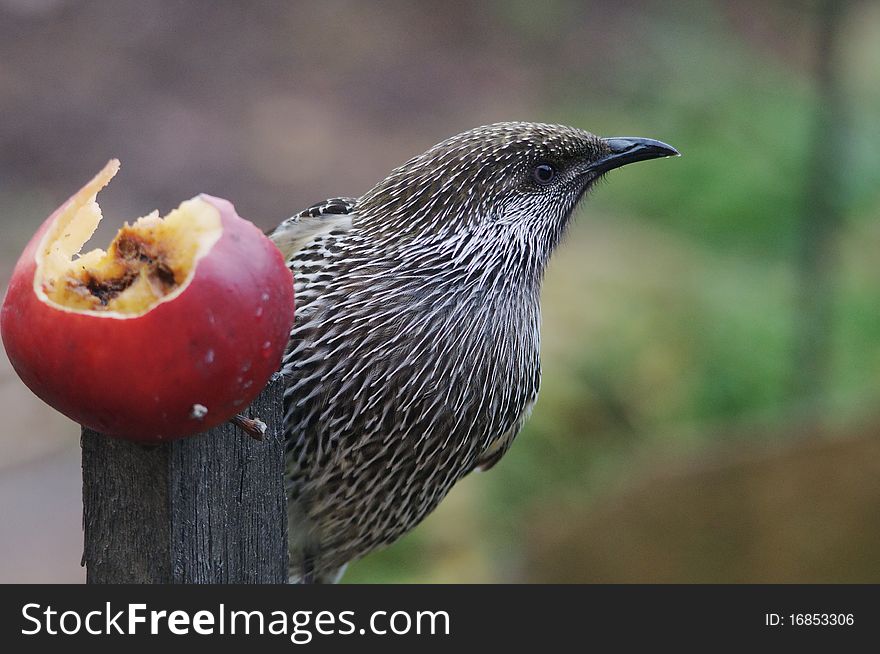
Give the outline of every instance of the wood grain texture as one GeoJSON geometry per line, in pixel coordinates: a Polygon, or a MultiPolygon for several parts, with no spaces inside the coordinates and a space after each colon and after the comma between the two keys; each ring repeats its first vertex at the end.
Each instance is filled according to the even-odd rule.
{"type": "Polygon", "coordinates": [[[266,388],[244,415],[261,419],[269,425],[263,441],[256,441],[228,422],[207,433],[161,445],[147,446],[107,437],[84,428],[82,438],[84,545],[83,563],[87,569],[87,583],[285,583],[287,579],[287,513],[283,479],[284,445],[281,427],[283,384],[276,378],[266,388]]]}

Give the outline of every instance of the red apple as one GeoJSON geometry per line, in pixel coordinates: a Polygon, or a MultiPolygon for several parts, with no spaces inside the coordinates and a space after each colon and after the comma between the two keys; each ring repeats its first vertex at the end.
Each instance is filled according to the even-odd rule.
{"type": "Polygon", "coordinates": [[[27,386],[44,401],[73,420],[107,435],[153,443],[197,433],[222,423],[247,407],[280,365],[294,316],[293,279],[278,249],[253,224],[239,217],[229,201],[202,194],[160,219],[155,212],[121,229],[108,249],[78,254],[102,218],[95,196],[118,171],[119,163],[114,160],[46,220],[27,246],[15,268],[0,313],[0,334],[12,365],[27,386]]]}

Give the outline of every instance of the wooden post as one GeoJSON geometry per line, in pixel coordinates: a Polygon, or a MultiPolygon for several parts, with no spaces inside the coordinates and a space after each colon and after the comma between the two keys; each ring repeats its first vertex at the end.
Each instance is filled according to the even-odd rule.
{"type": "Polygon", "coordinates": [[[260,419],[268,425],[263,441],[257,441],[229,422],[204,434],[160,445],[148,446],[106,437],[84,428],[82,438],[84,529],[83,563],[87,570],[87,583],[287,583],[287,515],[283,476],[284,442],[281,428],[283,383],[275,378],[249,408],[246,416],[260,419]]]}

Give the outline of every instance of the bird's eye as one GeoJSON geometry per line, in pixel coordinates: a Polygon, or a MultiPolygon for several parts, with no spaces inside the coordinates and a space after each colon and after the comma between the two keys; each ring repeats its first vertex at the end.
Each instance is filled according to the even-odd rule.
{"type": "Polygon", "coordinates": [[[547,163],[542,163],[537,165],[536,165],[532,172],[533,179],[540,184],[545,185],[553,181],[556,175],[556,169],[551,165],[547,163]]]}

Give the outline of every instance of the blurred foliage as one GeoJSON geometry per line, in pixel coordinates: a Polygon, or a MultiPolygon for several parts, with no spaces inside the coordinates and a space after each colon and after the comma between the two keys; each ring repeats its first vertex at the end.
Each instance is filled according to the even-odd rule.
{"type": "Polygon", "coordinates": [[[845,219],[830,239],[833,317],[824,341],[831,360],[823,405],[792,391],[800,277],[797,257],[814,157],[819,96],[815,81],[818,2],[628,0],[617,3],[570,0],[429,4],[330,2],[309,6],[284,3],[216,3],[209,19],[195,3],[59,3],[44,25],[31,15],[0,23],[0,106],[10,118],[0,128],[1,275],[34,229],[34,216],[47,213],[111,154],[120,154],[129,196],[108,192],[108,214],[134,215],[204,190],[235,199],[240,211],[265,227],[322,196],[361,193],[399,162],[458,130],[497,120],[541,120],[582,126],[599,134],[649,136],[674,144],[684,156],[616,171],[588,198],[548,271],[544,293],[543,386],[535,411],[513,448],[493,471],[464,479],[434,514],[396,544],[353,565],[344,581],[877,581],[879,527],[868,519],[880,509],[876,471],[880,386],[880,71],[880,2],[847,2],[838,63],[845,119],[838,158],[822,164],[841,172],[828,190],[845,219]]]}

